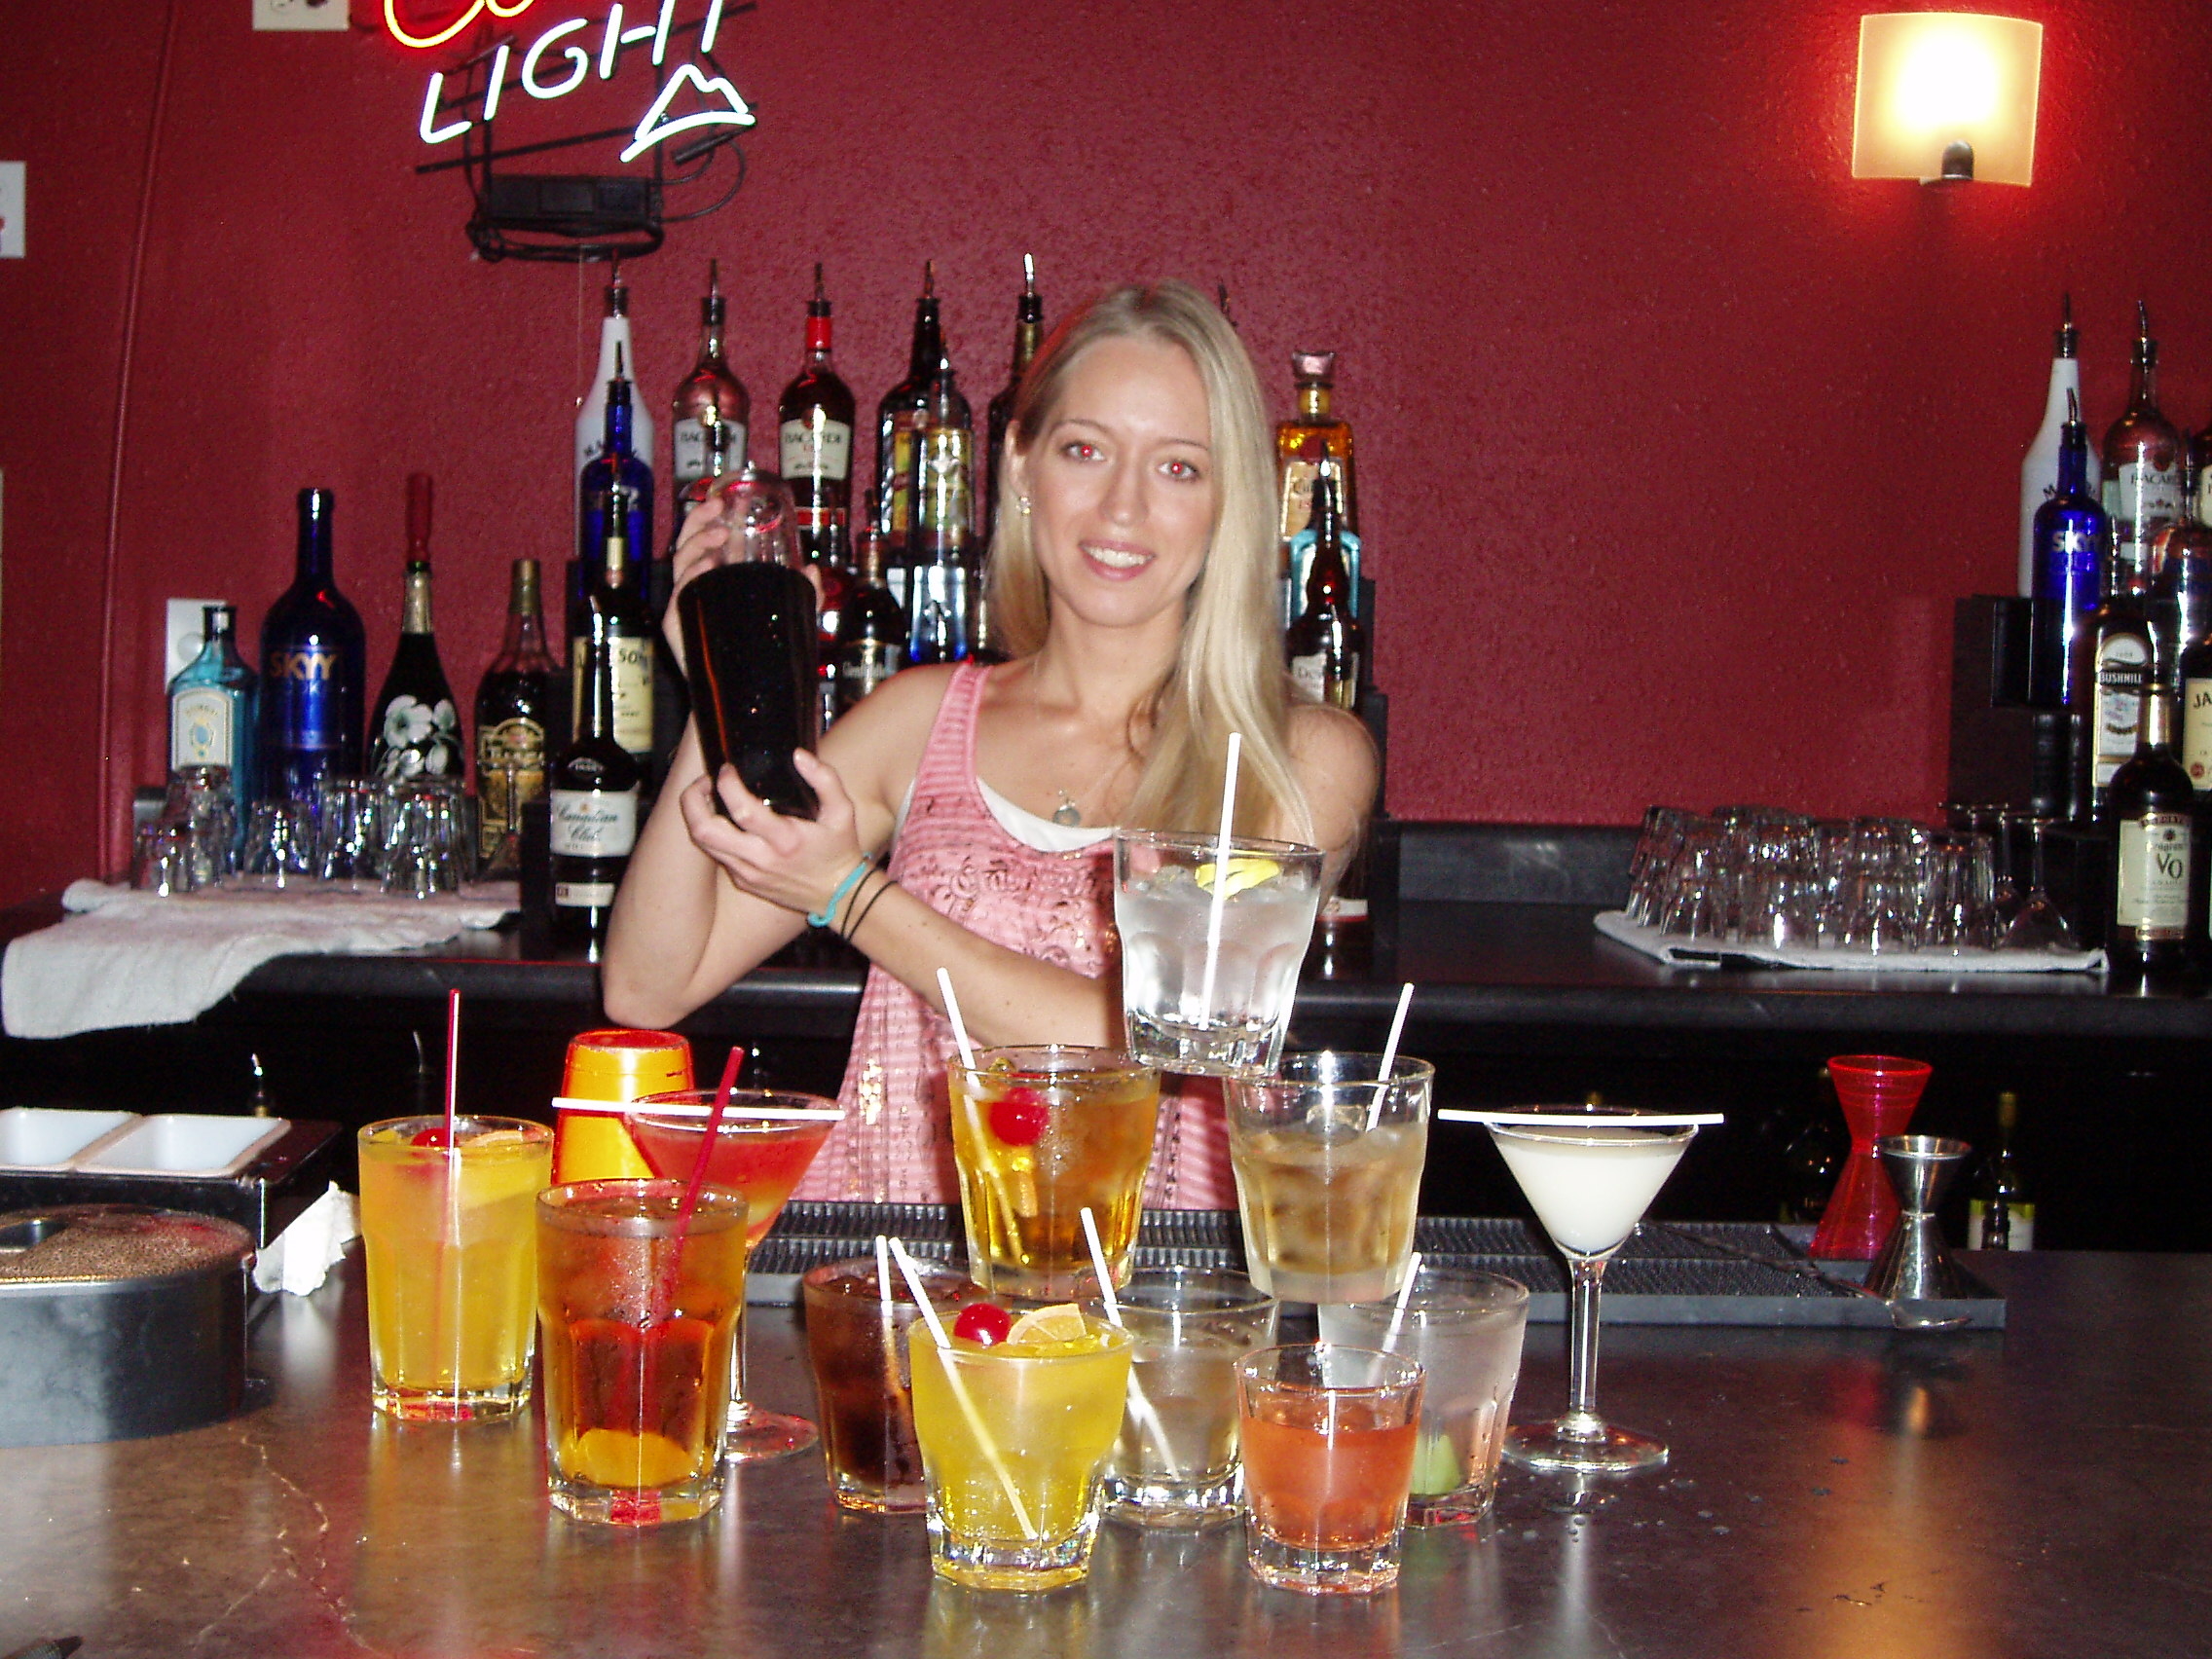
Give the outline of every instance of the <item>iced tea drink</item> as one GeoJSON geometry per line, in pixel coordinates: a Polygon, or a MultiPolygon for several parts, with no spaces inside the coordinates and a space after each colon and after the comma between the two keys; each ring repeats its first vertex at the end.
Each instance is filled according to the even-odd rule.
{"type": "Polygon", "coordinates": [[[1131,1268],[1159,1113],[1160,1074],[1117,1051],[1046,1046],[980,1051],[974,1070],[955,1062],[948,1069],[952,1130],[972,1275],[991,1293],[1042,1300],[1069,1300],[1095,1277],[1081,1219],[1083,1208],[1091,1209],[1116,1285],[1126,1282],[1131,1268]]]}
{"type": "Polygon", "coordinates": [[[1336,1304],[1377,1300],[1395,1293],[1410,1255],[1425,1156],[1433,1067],[1400,1054],[1386,1087],[1380,1079],[1381,1055],[1323,1051],[1286,1055],[1278,1078],[1230,1081],[1226,1089],[1231,1149],[1249,1273],[1261,1289],[1284,1301],[1336,1304]]]}
{"type": "Polygon", "coordinates": [[[366,1260],[373,1397],[377,1411],[407,1420],[474,1420],[513,1416],[528,1398],[536,1260],[533,1203],[550,1177],[552,1134],[544,1125],[516,1120],[461,1116],[449,1150],[443,1117],[422,1117],[372,1124],[357,1133],[360,1214],[366,1260]]]}
{"type": "MultiPolygon", "coordinates": [[[[816,1387],[822,1440],[834,1498],[842,1507],[873,1513],[920,1513],[926,1506],[923,1461],[914,1433],[907,1334],[920,1312],[903,1275],[886,1261],[862,1256],[814,1268],[802,1277],[806,1337],[816,1387]]],[[[916,1266],[927,1295],[948,1328],[962,1307],[985,1295],[966,1274],[940,1265],[924,1262],[916,1266]]]]}
{"type": "Polygon", "coordinates": [[[719,1503],[722,1436],[733,1371],[734,1343],[745,1293],[747,1205],[740,1194],[705,1187],[678,1243],[678,1221],[685,1188],[673,1181],[610,1180],[552,1188],[537,1202],[539,1252],[538,1313],[543,1340],[544,1414],[553,1506],[577,1519],[635,1526],[698,1518],[719,1503]]]}

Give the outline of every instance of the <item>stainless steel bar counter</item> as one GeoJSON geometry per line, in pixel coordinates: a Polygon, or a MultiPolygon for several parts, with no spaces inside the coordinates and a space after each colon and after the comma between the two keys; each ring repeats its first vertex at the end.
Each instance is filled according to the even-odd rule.
{"type": "MultiPolygon", "coordinates": [[[[236,1421],[169,1438],[96,1447],[0,1452],[0,1652],[68,1633],[85,1638],[84,1659],[151,1655],[983,1655],[1006,1659],[1206,1654],[1785,1656],[2201,1655],[2212,1642],[2212,1257],[2046,1254],[1971,1258],[2010,1303],[2009,1330],[1979,1334],[1616,1328],[1605,1337],[1600,1396],[1607,1413],[1672,1443],[1670,1467],[1588,1489],[1509,1472],[1496,1519],[1479,1531],[1411,1534],[1399,1589],[1373,1601],[1316,1601],[1249,1580],[1236,1530],[1187,1539],[1105,1529],[1088,1585],[1038,1598],[985,1596],[932,1582],[921,1522],[840,1516],[811,1453],[732,1475],[723,1511],[708,1523],[637,1532],[583,1528],[548,1511],[537,1423],[403,1430],[371,1419],[357,1255],[315,1296],[276,1306],[255,1335],[267,1399],[236,1421]]],[[[794,1312],[755,1309],[753,1389],[770,1406],[810,1406],[794,1312]]],[[[1565,1399],[1558,1329],[1532,1329],[1516,1415],[1550,1415],[1565,1399]]]]}

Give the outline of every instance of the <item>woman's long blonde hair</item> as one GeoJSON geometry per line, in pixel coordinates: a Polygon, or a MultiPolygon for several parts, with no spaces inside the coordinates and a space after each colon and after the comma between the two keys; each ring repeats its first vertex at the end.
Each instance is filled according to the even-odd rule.
{"type": "MultiPolygon", "coordinates": [[[[1239,338],[1216,306],[1191,285],[1174,280],[1110,291],[1065,318],[1043,345],[1020,385],[1010,424],[1009,446],[1027,453],[1052,418],[1068,374],[1083,352],[1103,339],[1152,338],[1183,349],[1198,369],[1207,396],[1217,507],[1208,554],[1189,594],[1177,660],[1133,717],[1131,740],[1143,762],[1124,822],[1133,828],[1207,831],[1217,828],[1230,733],[1242,733],[1236,816],[1237,832],[1312,840],[1311,814],[1291,763],[1288,731],[1293,689],[1281,655],[1273,463],[1270,428],[1254,367],[1239,338]]],[[[1029,538],[1029,518],[1003,499],[989,553],[988,599],[1000,645],[1014,658],[1041,649],[1049,628],[1051,598],[1029,538]]]]}

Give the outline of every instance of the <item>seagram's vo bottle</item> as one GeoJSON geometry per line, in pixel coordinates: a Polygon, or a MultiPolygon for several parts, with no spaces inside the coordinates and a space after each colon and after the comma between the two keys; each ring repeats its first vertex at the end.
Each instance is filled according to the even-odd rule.
{"type": "Polygon", "coordinates": [[[2116,975],[2183,968],[2188,962],[2194,823],[2194,792],[2172,749],[2172,705],[2168,688],[2156,681],[2146,687],[2137,749],[2110,782],[2106,805],[2115,841],[2113,912],[2105,948],[2116,975]]]}

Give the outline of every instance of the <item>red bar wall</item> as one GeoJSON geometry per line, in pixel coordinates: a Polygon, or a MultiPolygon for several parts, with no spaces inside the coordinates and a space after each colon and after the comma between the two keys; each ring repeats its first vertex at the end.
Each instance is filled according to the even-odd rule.
{"type": "MultiPolygon", "coordinates": [[[[2165,345],[2164,407],[2194,426],[2212,393],[2212,285],[2192,234],[2212,218],[2212,13],[2187,0],[2016,7],[2047,25],[2035,185],[1936,190],[1848,176],[1858,11],[1830,3],[1176,3],[762,4],[727,23],[719,55],[760,111],[743,192],[632,270],[641,360],[656,407],[689,358],[705,257],[719,253],[762,460],[774,395],[794,369],[810,263],[829,264],[843,370],[867,407],[900,373],[921,260],[936,258],[954,354],[977,407],[1002,379],[1020,252],[1036,252],[1051,313],[1113,279],[1169,274],[1222,281],[1279,406],[1294,345],[1341,350],[1340,405],[1359,429],[1364,526],[1382,588],[1378,676],[1395,701],[1388,804],[1401,816],[1624,822],[1651,801],[1773,800],[1824,812],[1929,810],[1942,792],[1950,600],[2012,584],[2017,457],[2039,417],[2057,292],[2073,288],[2095,426],[2122,401],[2129,307],[2143,293],[2165,345]]],[[[229,596],[250,640],[289,573],[293,491],[312,482],[338,491],[338,577],[368,618],[372,678],[388,662],[397,620],[404,473],[438,476],[438,621],[447,669],[467,694],[498,643],[507,559],[569,550],[571,414],[589,367],[603,271],[474,260],[460,178],[414,175],[424,77],[434,62],[376,34],[252,34],[247,0],[177,0],[125,404],[119,397],[131,263],[167,5],[131,6],[11,8],[0,74],[0,153],[29,163],[28,260],[0,262],[0,465],[6,469],[0,646],[0,902],[116,864],[129,790],[161,776],[163,599],[229,596]],[[108,582],[110,476],[119,506],[108,582]]],[[[648,72],[640,60],[590,97],[516,109],[505,142],[635,119],[648,72]]],[[[605,8],[543,0],[515,23],[525,43],[553,20],[605,8]]],[[[533,166],[616,171],[612,143],[533,166]]]]}

